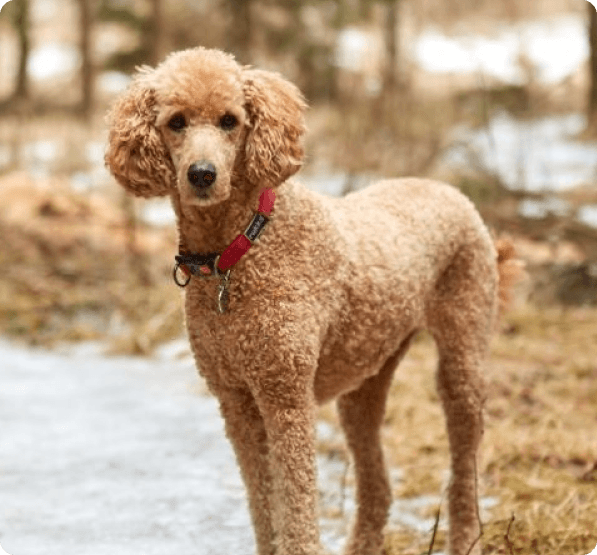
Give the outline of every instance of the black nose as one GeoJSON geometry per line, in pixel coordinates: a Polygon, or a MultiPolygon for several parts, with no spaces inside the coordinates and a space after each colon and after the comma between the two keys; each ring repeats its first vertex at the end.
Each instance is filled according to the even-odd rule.
{"type": "Polygon", "coordinates": [[[201,189],[207,188],[215,182],[216,178],[216,170],[214,165],[208,162],[202,161],[191,164],[187,172],[188,179],[191,184],[201,189]]]}

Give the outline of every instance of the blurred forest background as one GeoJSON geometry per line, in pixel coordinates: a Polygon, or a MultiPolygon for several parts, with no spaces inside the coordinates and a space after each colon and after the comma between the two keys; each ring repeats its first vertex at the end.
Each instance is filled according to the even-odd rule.
{"type": "MultiPolygon", "coordinates": [[[[170,51],[199,45],[229,50],[243,63],[278,71],[299,85],[309,101],[306,165],[297,178],[320,192],[341,196],[380,177],[415,175],[446,179],[470,196],[495,234],[509,234],[528,270],[511,312],[504,318],[488,372],[490,424],[485,439],[492,446],[480,471],[489,493],[500,500],[485,531],[486,553],[588,553],[597,542],[597,443],[594,432],[597,416],[597,12],[585,0],[193,0],[11,0],[0,13],[0,333],[44,346],[60,340],[107,339],[115,352],[150,354],[156,345],[183,334],[180,295],[171,278],[176,241],[171,210],[166,200],[141,201],[125,196],[102,165],[107,135],[103,116],[113,99],[126,88],[136,65],[159,63],[170,51]],[[511,513],[518,517],[507,538],[511,513]]],[[[405,454],[390,446],[390,455],[416,486],[401,495],[420,494],[439,487],[436,470],[446,464],[435,445],[446,438],[432,383],[416,381],[422,392],[401,381],[401,401],[391,405],[387,424],[402,426],[406,442],[408,427],[420,442],[405,454]],[[438,461],[422,468],[419,457],[434,460],[438,461]]],[[[388,535],[387,553],[422,553],[409,533],[388,535]]],[[[432,367],[432,348],[424,337],[407,363],[432,367]]]]}
{"type": "Polygon", "coordinates": [[[307,162],[301,176],[308,186],[330,194],[343,194],[381,176],[424,175],[448,180],[472,198],[494,231],[513,235],[531,276],[525,292],[539,304],[592,305],[597,303],[597,18],[592,4],[578,0],[521,1],[369,0],[286,1],[234,0],[187,2],[167,0],[13,0],[3,7],[0,18],[0,230],[4,239],[0,285],[0,329],[36,341],[65,336],[104,333],[118,337],[137,320],[148,322],[146,310],[165,320],[156,325],[174,334],[178,317],[168,295],[152,294],[157,306],[127,304],[139,288],[165,286],[172,255],[171,214],[166,202],[143,203],[122,196],[102,165],[106,134],[103,116],[112,99],[127,86],[135,66],[158,63],[171,51],[200,44],[233,52],[241,62],[279,71],[300,86],[310,102],[307,162]]]}

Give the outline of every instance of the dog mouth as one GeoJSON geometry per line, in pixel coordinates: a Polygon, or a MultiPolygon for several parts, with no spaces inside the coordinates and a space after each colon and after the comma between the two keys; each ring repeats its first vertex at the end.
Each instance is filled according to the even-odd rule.
{"type": "Polygon", "coordinates": [[[205,207],[217,204],[227,199],[230,192],[226,182],[223,176],[219,176],[212,186],[206,187],[197,186],[187,180],[181,191],[183,196],[188,203],[201,207],[205,207]]]}
{"type": "Polygon", "coordinates": [[[209,190],[203,189],[191,184],[191,188],[197,198],[204,200],[206,200],[210,198],[210,194],[209,190]]]}

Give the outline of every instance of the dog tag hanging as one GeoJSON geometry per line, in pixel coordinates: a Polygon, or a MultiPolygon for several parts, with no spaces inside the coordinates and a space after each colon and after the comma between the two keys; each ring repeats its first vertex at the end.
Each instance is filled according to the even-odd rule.
{"type": "Polygon", "coordinates": [[[224,314],[228,308],[229,298],[229,286],[230,276],[231,270],[230,269],[221,275],[220,282],[218,289],[217,304],[218,314],[224,314]]]}

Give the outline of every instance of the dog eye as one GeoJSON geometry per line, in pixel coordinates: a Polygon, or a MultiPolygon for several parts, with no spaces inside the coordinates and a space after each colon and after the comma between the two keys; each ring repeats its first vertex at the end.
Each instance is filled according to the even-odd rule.
{"type": "Polygon", "coordinates": [[[167,125],[171,130],[175,131],[179,131],[185,128],[187,124],[185,117],[181,114],[177,114],[168,121],[167,125]]]}
{"type": "Polygon", "coordinates": [[[230,114],[226,114],[221,118],[219,123],[221,128],[225,130],[231,130],[237,125],[238,121],[236,117],[234,115],[230,114]]]}

